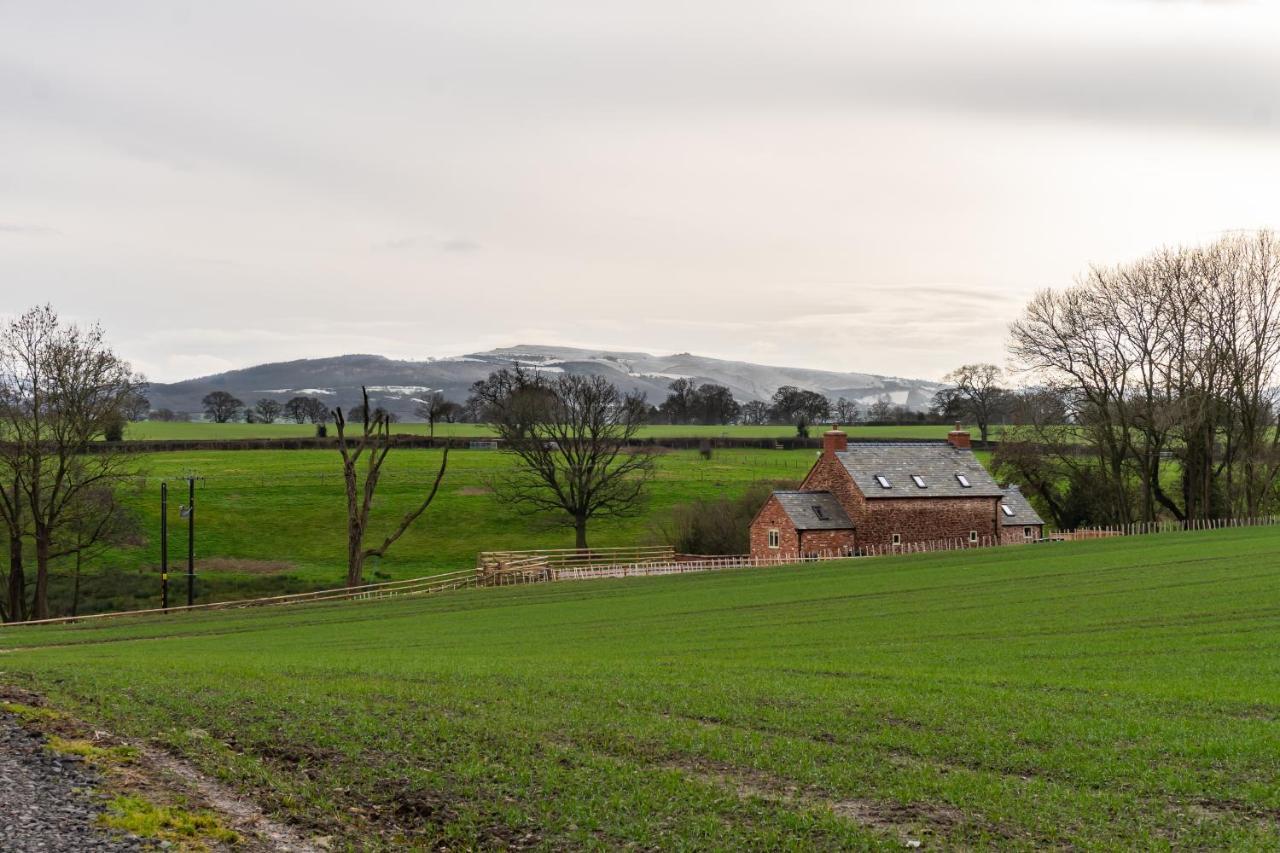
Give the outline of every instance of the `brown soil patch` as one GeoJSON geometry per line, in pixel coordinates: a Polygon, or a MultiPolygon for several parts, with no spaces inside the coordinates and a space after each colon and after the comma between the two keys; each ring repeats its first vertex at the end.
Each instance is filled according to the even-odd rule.
{"type": "Polygon", "coordinates": [[[294,564],[286,561],[270,560],[257,560],[242,558],[210,558],[198,560],[196,567],[198,572],[220,572],[264,575],[269,574],[281,574],[292,571],[296,568],[294,564]]]}
{"type": "Polygon", "coordinates": [[[678,762],[670,766],[698,779],[731,789],[740,797],[749,797],[785,804],[829,809],[837,816],[885,834],[894,836],[903,841],[923,844],[931,840],[941,843],[950,830],[962,824],[983,824],[982,820],[967,817],[960,809],[945,804],[923,803],[906,804],[861,798],[836,800],[820,790],[802,787],[797,783],[759,771],[696,760],[691,762],[678,762]]]}
{"type": "Polygon", "coordinates": [[[456,494],[463,496],[479,496],[493,494],[493,489],[481,486],[465,486],[456,490],[456,494]]]}

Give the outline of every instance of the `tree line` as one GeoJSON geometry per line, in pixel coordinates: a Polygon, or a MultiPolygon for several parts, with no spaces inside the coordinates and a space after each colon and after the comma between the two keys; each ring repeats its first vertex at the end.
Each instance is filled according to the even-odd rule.
{"type": "MultiPolygon", "coordinates": [[[[747,425],[791,425],[803,436],[811,425],[833,421],[845,424],[889,424],[941,422],[959,415],[959,407],[954,404],[940,408],[936,405],[927,410],[914,410],[902,404],[894,404],[886,393],[867,405],[842,397],[833,400],[817,392],[792,386],[780,386],[769,401],[737,402],[728,386],[678,377],[669,384],[667,397],[658,405],[645,404],[648,424],[747,425]]],[[[266,397],[250,405],[224,390],[209,392],[201,401],[206,419],[216,423],[238,422],[271,423],[284,420],[322,425],[329,421],[329,405],[314,397],[294,397],[285,402],[266,397]]],[[[440,390],[414,402],[413,415],[429,425],[430,435],[438,423],[482,423],[486,421],[486,401],[473,389],[463,402],[452,401],[440,390]]],[[[152,420],[189,420],[189,416],[163,409],[149,413],[152,420]]],[[[384,414],[394,423],[399,417],[384,406],[375,404],[373,412],[384,414]]],[[[349,407],[349,416],[356,419],[363,416],[362,402],[349,407]]]]}
{"type": "Polygon", "coordinates": [[[999,470],[1023,482],[1060,527],[1081,523],[1122,524],[1165,518],[1178,520],[1259,516],[1278,509],[1277,476],[1280,472],[1280,431],[1277,424],[1280,359],[1280,247],[1273,232],[1231,235],[1205,246],[1162,249],[1131,263],[1093,267],[1070,288],[1038,292],[1011,328],[1010,354],[1030,387],[1019,395],[1017,425],[1006,429],[996,459],[999,470]]]}

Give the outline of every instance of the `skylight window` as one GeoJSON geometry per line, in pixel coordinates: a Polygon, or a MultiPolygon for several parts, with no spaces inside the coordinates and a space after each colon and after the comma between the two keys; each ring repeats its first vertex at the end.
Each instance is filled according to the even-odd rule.
{"type": "Polygon", "coordinates": [[[1005,504],[1001,504],[1001,508],[1005,515],[1012,518],[1015,514],[1014,510],[1009,506],[1005,504]]]}
{"type": "Polygon", "coordinates": [[[919,488],[926,488],[926,484],[924,478],[920,475],[911,475],[914,482],[919,488]]]}
{"type": "Polygon", "coordinates": [[[875,478],[879,485],[883,488],[887,489],[891,488],[891,484],[887,477],[883,475],[876,475],[875,478]]]}
{"type": "Polygon", "coordinates": [[[829,520],[823,509],[820,505],[812,505],[811,509],[816,517],[820,520],[829,520]]]}
{"type": "Polygon", "coordinates": [[[961,486],[961,487],[966,488],[970,488],[971,484],[967,476],[963,474],[957,473],[956,478],[961,486]]]}

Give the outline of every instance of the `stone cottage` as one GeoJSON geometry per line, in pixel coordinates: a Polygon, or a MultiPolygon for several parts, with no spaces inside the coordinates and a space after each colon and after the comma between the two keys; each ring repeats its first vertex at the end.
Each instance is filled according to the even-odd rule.
{"type": "Polygon", "coordinates": [[[850,444],[845,433],[836,428],[823,434],[823,450],[798,491],[774,492],[751,524],[751,551],[754,556],[785,558],[819,554],[856,553],[858,549],[944,540],[987,545],[1008,541],[1030,527],[1038,540],[1043,524],[1020,493],[1002,489],[972,452],[969,433],[958,428],[943,442],[871,442],[850,444]]]}

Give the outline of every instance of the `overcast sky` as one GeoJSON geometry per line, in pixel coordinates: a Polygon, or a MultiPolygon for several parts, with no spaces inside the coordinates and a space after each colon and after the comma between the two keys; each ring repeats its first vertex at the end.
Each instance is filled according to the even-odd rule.
{"type": "Polygon", "coordinates": [[[118,349],[155,380],[172,380],[270,360],[363,351],[418,359],[522,343],[575,344],[935,378],[962,361],[1004,359],[1005,327],[1036,288],[1065,285],[1091,262],[1117,262],[1166,243],[1208,241],[1225,230],[1280,226],[1280,3],[1134,0],[1013,2],[552,2],[77,2],[0,0],[0,314],[45,301],[78,320],[101,320],[118,349]]]}

